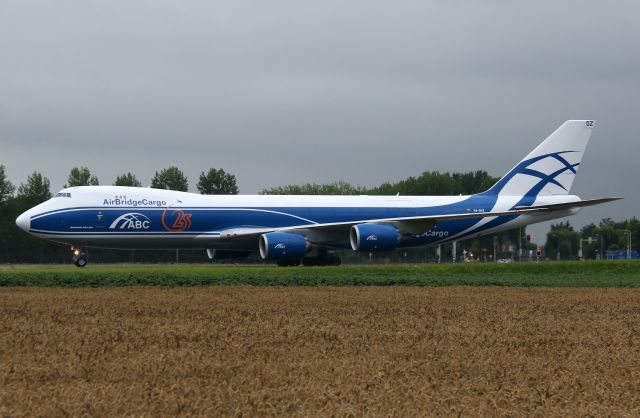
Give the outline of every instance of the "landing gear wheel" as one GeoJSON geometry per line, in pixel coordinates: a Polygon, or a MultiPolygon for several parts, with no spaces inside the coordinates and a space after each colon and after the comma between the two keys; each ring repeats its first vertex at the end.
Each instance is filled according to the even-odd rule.
{"type": "Polygon", "coordinates": [[[297,266],[300,264],[300,260],[279,260],[277,264],[281,267],[297,266]]]}
{"type": "Polygon", "coordinates": [[[74,264],[78,267],[84,267],[86,266],[88,262],[86,258],[83,256],[75,256],[73,260],[74,264]]]}

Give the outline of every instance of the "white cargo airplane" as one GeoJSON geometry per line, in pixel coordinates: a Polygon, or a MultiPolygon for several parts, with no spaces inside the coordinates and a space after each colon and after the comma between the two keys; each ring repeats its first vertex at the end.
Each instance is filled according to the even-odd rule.
{"type": "Polygon", "coordinates": [[[19,227],[34,236],[71,245],[75,264],[82,267],[88,262],[81,248],[96,247],[124,249],[141,248],[204,248],[211,259],[240,258],[258,250],[263,259],[276,261],[281,265],[316,265],[339,264],[341,260],[333,253],[337,248],[368,252],[437,244],[484,235],[575,214],[582,207],[618,200],[614,198],[583,200],[569,193],[594,126],[592,120],[570,120],[563,124],[486,192],[465,196],[314,196],[236,195],[205,195],[156,189],[112,186],[91,186],[67,188],[59,192],[51,199],[21,214],[15,222],[19,227]]]}

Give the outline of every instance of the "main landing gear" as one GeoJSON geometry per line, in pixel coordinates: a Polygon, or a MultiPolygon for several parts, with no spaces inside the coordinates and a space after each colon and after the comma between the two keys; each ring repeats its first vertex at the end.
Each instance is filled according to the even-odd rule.
{"type": "Polygon", "coordinates": [[[320,254],[315,257],[307,257],[303,258],[302,262],[304,266],[337,266],[341,265],[341,258],[334,253],[326,253],[324,254],[320,254]]]}
{"type": "Polygon", "coordinates": [[[71,247],[72,253],[73,251],[73,256],[72,260],[74,264],[78,267],[84,267],[86,266],[88,262],[86,256],[86,254],[82,252],[80,248],[71,247]]]}
{"type": "Polygon", "coordinates": [[[278,260],[278,266],[282,267],[293,266],[299,266],[301,261],[303,266],[337,266],[341,265],[341,258],[333,252],[329,252],[325,250],[320,250],[316,256],[309,256],[305,257],[301,260],[297,259],[293,260],[278,260]]]}

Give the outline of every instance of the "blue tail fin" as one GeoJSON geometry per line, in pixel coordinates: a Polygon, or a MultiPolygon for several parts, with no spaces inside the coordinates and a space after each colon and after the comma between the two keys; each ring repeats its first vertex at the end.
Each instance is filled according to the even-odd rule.
{"type": "Polygon", "coordinates": [[[538,195],[565,195],[569,193],[581,162],[595,123],[593,120],[570,120],[565,122],[486,192],[482,195],[513,196],[527,197],[525,204],[531,204],[538,195]]]}

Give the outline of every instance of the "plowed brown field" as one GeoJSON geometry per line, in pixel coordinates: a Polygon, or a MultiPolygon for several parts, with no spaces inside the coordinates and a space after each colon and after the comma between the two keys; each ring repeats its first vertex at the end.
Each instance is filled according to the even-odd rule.
{"type": "Polygon", "coordinates": [[[640,291],[627,289],[419,288],[404,287],[390,288],[291,288],[209,287],[201,288],[54,289],[24,288],[0,289],[0,413],[5,416],[66,415],[240,415],[244,416],[269,415],[381,415],[402,416],[431,415],[584,415],[609,416],[640,415],[640,291]]]}

